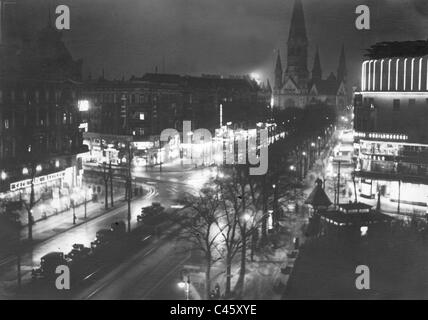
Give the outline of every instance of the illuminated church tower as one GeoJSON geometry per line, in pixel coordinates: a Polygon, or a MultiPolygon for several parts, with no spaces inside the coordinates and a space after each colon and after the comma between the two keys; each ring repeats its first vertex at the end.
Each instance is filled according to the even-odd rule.
{"type": "Polygon", "coordinates": [[[308,52],[308,41],[306,33],[305,19],[301,0],[296,0],[294,4],[287,46],[288,47],[287,58],[287,64],[284,76],[285,80],[289,78],[293,79],[299,86],[303,88],[307,86],[309,75],[307,66],[308,52]]]}
{"type": "Polygon", "coordinates": [[[276,58],[274,74],[275,78],[275,84],[273,92],[273,106],[280,109],[291,108],[304,108],[309,105],[330,105],[335,106],[339,109],[345,107],[347,103],[346,80],[347,72],[344,45],[341,49],[337,72],[337,76],[331,73],[329,77],[325,79],[322,78],[322,70],[319,50],[317,47],[311,72],[310,74],[308,70],[308,49],[309,43],[307,35],[302,0],[295,0],[292,13],[288,40],[287,45],[287,59],[282,61],[286,61],[284,70],[283,70],[280,53],[276,58]]]}

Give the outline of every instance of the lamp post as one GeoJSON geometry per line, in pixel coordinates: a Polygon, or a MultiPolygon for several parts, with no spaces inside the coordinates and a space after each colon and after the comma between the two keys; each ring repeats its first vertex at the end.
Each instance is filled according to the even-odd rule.
{"type": "Polygon", "coordinates": [[[131,209],[132,189],[132,180],[131,171],[132,155],[131,144],[132,143],[128,142],[128,162],[127,183],[126,181],[127,187],[127,207],[128,211],[127,212],[127,216],[128,232],[131,232],[131,209]]]}
{"type": "Polygon", "coordinates": [[[108,208],[108,184],[109,178],[107,173],[106,162],[103,162],[103,167],[102,165],[103,172],[103,176],[105,188],[105,210],[109,209],[108,208]]]}
{"type": "Polygon", "coordinates": [[[21,225],[19,218],[20,217],[18,217],[15,222],[16,223],[15,228],[16,226],[15,232],[16,230],[16,246],[17,266],[17,281],[18,289],[21,289],[21,278],[22,280],[21,273],[21,241],[20,237],[21,225]]]}
{"type": "Polygon", "coordinates": [[[180,289],[184,289],[185,293],[185,296],[186,300],[190,300],[190,286],[191,282],[190,280],[190,276],[186,270],[183,270],[181,273],[181,280],[178,284],[178,285],[180,289]],[[186,279],[187,277],[187,281],[186,279]]]}
{"type": "Polygon", "coordinates": [[[301,165],[301,180],[303,180],[306,175],[306,158],[307,154],[306,152],[302,152],[301,165]]]}
{"type": "Polygon", "coordinates": [[[273,226],[275,227],[277,226],[278,218],[278,197],[277,186],[278,185],[274,184],[272,186],[274,194],[272,195],[274,196],[273,203],[273,216],[272,214],[273,222],[273,226]]]}
{"type": "Polygon", "coordinates": [[[159,159],[159,172],[162,172],[162,143],[160,139],[159,140],[159,147],[158,151],[159,159]]]}
{"type": "Polygon", "coordinates": [[[314,155],[315,150],[314,149],[316,146],[317,145],[313,142],[311,142],[311,148],[310,152],[311,156],[310,158],[311,158],[310,164],[312,164],[313,163],[315,158],[314,155]]]}

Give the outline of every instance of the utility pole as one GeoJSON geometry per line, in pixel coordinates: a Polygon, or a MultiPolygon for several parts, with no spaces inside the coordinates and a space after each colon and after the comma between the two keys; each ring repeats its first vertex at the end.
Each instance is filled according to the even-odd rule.
{"type": "Polygon", "coordinates": [[[128,232],[131,232],[131,200],[132,196],[131,173],[131,165],[132,159],[131,144],[132,143],[128,142],[128,164],[127,183],[127,195],[128,213],[127,217],[128,227],[128,232]]]}
{"type": "Polygon", "coordinates": [[[107,211],[108,207],[108,178],[107,173],[106,162],[104,162],[103,165],[103,176],[105,188],[105,208],[107,211]]]}
{"type": "Polygon", "coordinates": [[[21,248],[20,229],[20,222],[18,218],[16,227],[17,235],[17,280],[18,288],[21,289],[21,248]]]}
{"type": "Polygon", "coordinates": [[[401,181],[399,178],[398,183],[398,198],[397,213],[400,214],[400,210],[401,196],[401,181]]]}
{"type": "Polygon", "coordinates": [[[109,171],[110,187],[110,198],[112,208],[114,206],[113,193],[113,179],[112,164],[110,159],[109,164],[109,171]]]}
{"type": "Polygon", "coordinates": [[[159,154],[158,152],[159,156],[159,172],[162,172],[162,154],[161,156],[162,148],[161,141],[159,138],[159,154]]]}

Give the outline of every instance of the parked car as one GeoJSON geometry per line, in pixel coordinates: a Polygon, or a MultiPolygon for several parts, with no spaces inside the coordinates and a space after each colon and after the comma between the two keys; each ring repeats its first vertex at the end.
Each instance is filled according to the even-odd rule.
{"type": "Polygon", "coordinates": [[[45,278],[51,278],[55,276],[55,272],[57,267],[61,265],[67,265],[67,262],[64,256],[63,252],[51,252],[41,257],[40,267],[36,268],[32,270],[32,279],[45,278]]]}

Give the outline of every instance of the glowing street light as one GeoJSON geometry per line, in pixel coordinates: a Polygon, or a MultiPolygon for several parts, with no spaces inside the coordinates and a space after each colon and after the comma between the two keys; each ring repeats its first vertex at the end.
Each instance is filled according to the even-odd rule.
{"type": "Polygon", "coordinates": [[[244,214],[243,218],[245,222],[248,222],[251,218],[250,214],[246,213],[247,214],[244,214]]]}
{"type": "Polygon", "coordinates": [[[24,167],[22,170],[22,174],[24,175],[27,175],[29,173],[28,168],[24,167]]]}
{"type": "Polygon", "coordinates": [[[186,300],[189,300],[190,298],[190,285],[191,281],[190,280],[190,276],[186,270],[183,270],[181,273],[181,280],[178,284],[178,286],[180,289],[184,289],[185,291],[186,300]],[[186,278],[187,276],[187,280],[186,282],[186,278]]]}
{"type": "Polygon", "coordinates": [[[42,166],[41,165],[37,165],[36,167],[36,171],[38,172],[42,171],[42,166]]]}
{"type": "Polygon", "coordinates": [[[7,175],[5,171],[2,171],[0,175],[1,180],[6,180],[7,176],[7,175]]]}
{"type": "Polygon", "coordinates": [[[291,171],[295,171],[296,169],[297,168],[293,165],[291,165],[290,168],[291,171]]]}

